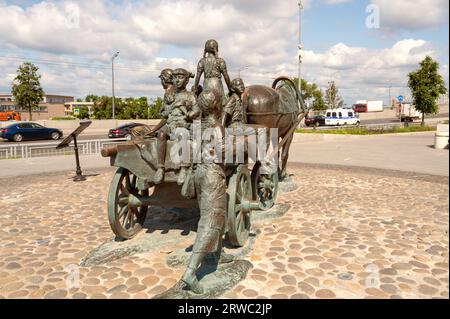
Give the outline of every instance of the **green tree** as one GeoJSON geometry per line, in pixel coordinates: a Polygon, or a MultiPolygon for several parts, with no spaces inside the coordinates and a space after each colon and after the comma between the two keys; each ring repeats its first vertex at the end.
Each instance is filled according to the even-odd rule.
{"type": "Polygon", "coordinates": [[[438,72],[439,66],[438,62],[434,61],[429,55],[424,60],[420,62],[420,67],[419,69],[408,74],[408,84],[411,90],[413,99],[415,103],[415,108],[422,113],[422,126],[424,126],[425,120],[425,114],[436,114],[440,110],[437,102],[441,94],[445,94],[447,91],[444,80],[438,72]]]}
{"type": "MultiPolygon", "coordinates": [[[[301,79],[301,93],[302,97],[306,104],[310,104],[311,103],[313,111],[314,110],[322,110],[326,109],[326,107],[323,99],[323,95],[321,91],[316,83],[308,83],[305,79],[301,79]]],[[[298,88],[298,78],[294,78],[293,81],[298,88]]]]}
{"type": "Polygon", "coordinates": [[[87,107],[81,107],[79,110],[79,114],[74,116],[77,118],[80,119],[88,119],[90,118],[89,111],[87,107]]]}
{"type": "Polygon", "coordinates": [[[333,109],[342,107],[344,103],[342,99],[339,95],[339,93],[334,81],[331,81],[328,83],[328,87],[325,93],[324,99],[325,105],[329,108],[333,109]]]}
{"type": "Polygon", "coordinates": [[[84,100],[86,102],[95,102],[99,100],[99,97],[98,96],[93,94],[90,94],[86,96],[84,100]]]}
{"type": "Polygon", "coordinates": [[[22,109],[25,109],[29,112],[30,120],[32,120],[32,111],[37,109],[44,96],[44,92],[40,84],[40,80],[41,76],[38,73],[39,68],[33,64],[29,62],[25,62],[18,68],[16,77],[12,86],[12,93],[18,106],[22,109]]]}
{"type": "Polygon", "coordinates": [[[153,102],[150,106],[149,114],[148,118],[151,119],[160,119],[161,117],[160,110],[164,102],[162,98],[158,97],[157,99],[153,101],[153,102]]]}
{"type": "MultiPolygon", "coordinates": [[[[160,113],[159,111],[163,103],[162,98],[158,98],[151,104],[148,103],[147,97],[143,97],[137,98],[129,97],[127,98],[116,98],[115,103],[115,115],[117,119],[156,119],[160,118],[160,113]]],[[[85,101],[94,102],[93,111],[93,117],[97,119],[110,119],[112,116],[112,98],[105,96],[99,97],[94,95],[90,95],[85,98],[85,101]]]]}

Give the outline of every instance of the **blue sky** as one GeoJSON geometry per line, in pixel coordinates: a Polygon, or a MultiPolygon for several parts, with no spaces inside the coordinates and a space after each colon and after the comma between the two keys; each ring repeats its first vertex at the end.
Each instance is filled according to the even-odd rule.
{"type": "MultiPolygon", "coordinates": [[[[366,28],[365,24],[367,16],[366,8],[370,1],[359,0],[333,5],[334,6],[327,5],[322,1],[312,3],[310,7],[303,11],[303,38],[305,47],[309,48],[313,50],[321,51],[338,42],[343,42],[350,46],[357,46],[369,48],[383,48],[391,46],[397,42],[400,38],[416,38],[431,41],[448,49],[448,23],[432,28],[410,31],[397,28],[395,34],[386,34],[383,30],[366,28]]],[[[443,62],[448,62],[448,54],[442,54],[443,62]]]]}
{"type": "MultiPolygon", "coordinates": [[[[236,76],[239,69],[249,65],[241,74],[247,84],[269,84],[277,75],[297,76],[297,0],[246,0],[212,0],[207,2],[198,0],[101,1],[34,1],[0,0],[0,60],[0,92],[7,92],[21,58],[35,59],[41,70],[44,89],[50,92],[76,95],[81,97],[89,93],[110,94],[109,58],[115,50],[121,51],[117,64],[117,95],[158,97],[162,93],[157,77],[159,70],[165,67],[184,67],[194,71],[197,61],[201,57],[203,43],[210,38],[219,39],[221,54],[227,62],[231,77],[236,76]],[[72,13],[74,7],[78,13],[78,26],[68,25],[66,20],[72,13]]],[[[440,62],[442,74],[448,84],[448,2],[441,0],[306,0],[302,16],[303,75],[307,80],[316,82],[324,89],[328,81],[335,80],[348,105],[357,99],[374,98],[387,99],[386,88],[390,85],[394,94],[401,93],[407,95],[406,74],[417,67],[418,62],[428,53],[440,62]],[[380,10],[380,29],[366,28],[366,6],[374,3],[380,10]]]]}

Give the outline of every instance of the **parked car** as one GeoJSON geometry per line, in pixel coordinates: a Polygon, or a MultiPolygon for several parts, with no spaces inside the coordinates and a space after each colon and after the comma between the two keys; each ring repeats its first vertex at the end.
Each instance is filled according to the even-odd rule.
{"type": "Polygon", "coordinates": [[[10,125],[4,128],[0,129],[0,137],[7,140],[11,141],[20,142],[24,140],[49,139],[58,140],[63,136],[63,132],[61,130],[54,128],[47,128],[39,124],[31,122],[23,122],[10,125]]]}
{"type": "Polygon", "coordinates": [[[349,109],[337,108],[339,109],[330,109],[326,111],[325,124],[328,125],[334,126],[347,125],[358,125],[360,124],[360,120],[356,113],[353,110],[349,109]]]}
{"type": "Polygon", "coordinates": [[[310,126],[324,126],[325,124],[325,116],[321,115],[316,115],[314,116],[305,118],[305,125],[309,127],[310,126]]]}
{"type": "Polygon", "coordinates": [[[109,132],[108,137],[111,138],[124,138],[131,139],[132,136],[131,131],[134,128],[138,126],[144,126],[144,124],[138,123],[127,123],[116,128],[110,129],[109,132]]]}

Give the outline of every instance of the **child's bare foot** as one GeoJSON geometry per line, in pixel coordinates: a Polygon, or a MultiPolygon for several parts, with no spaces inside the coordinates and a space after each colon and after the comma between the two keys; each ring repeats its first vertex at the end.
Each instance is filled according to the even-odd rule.
{"type": "Polygon", "coordinates": [[[198,279],[196,277],[195,272],[194,272],[188,271],[190,272],[187,272],[183,275],[182,280],[190,290],[196,294],[202,294],[204,291],[200,284],[199,283],[198,279]]]}

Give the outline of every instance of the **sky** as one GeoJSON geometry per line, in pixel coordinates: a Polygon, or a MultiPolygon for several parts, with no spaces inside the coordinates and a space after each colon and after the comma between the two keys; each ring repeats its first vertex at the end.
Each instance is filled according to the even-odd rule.
{"type": "MultiPolygon", "coordinates": [[[[115,92],[118,97],[145,96],[153,99],[164,94],[158,78],[161,69],[182,67],[194,72],[198,61],[202,56],[205,40],[216,39],[219,43],[219,55],[225,59],[231,79],[241,75],[246,85],[259,84],[270,85],[274,78],[282,75],[298,77],[299,6],[297,0],[148,0],[144,1],[130,0],[103,1],[99,0],[62,1],[0,0],[0,93],[9,93],[18,66],[25,61],[31,61],[40,68],[42,86],[47,93],[71,95],[81,98],[89,94],[111,95],[111,56],[117,51],[121,52],[115,60],[115,92]]],[[[449,87],[449,61],[448,28],[449,2],[445,0],[303,0],[301,19],[302,62],[301,67],[302,78],[316,83],[324,90],[330,80],[334,80],[347,106],[361,99],[381,99],[388,103],[390,90],[391,98],[400,95],[411,96],[407,85],[407,73],[417,69],[419,62],[428,54],[440,63],[440,72],[449,87]]]]}

